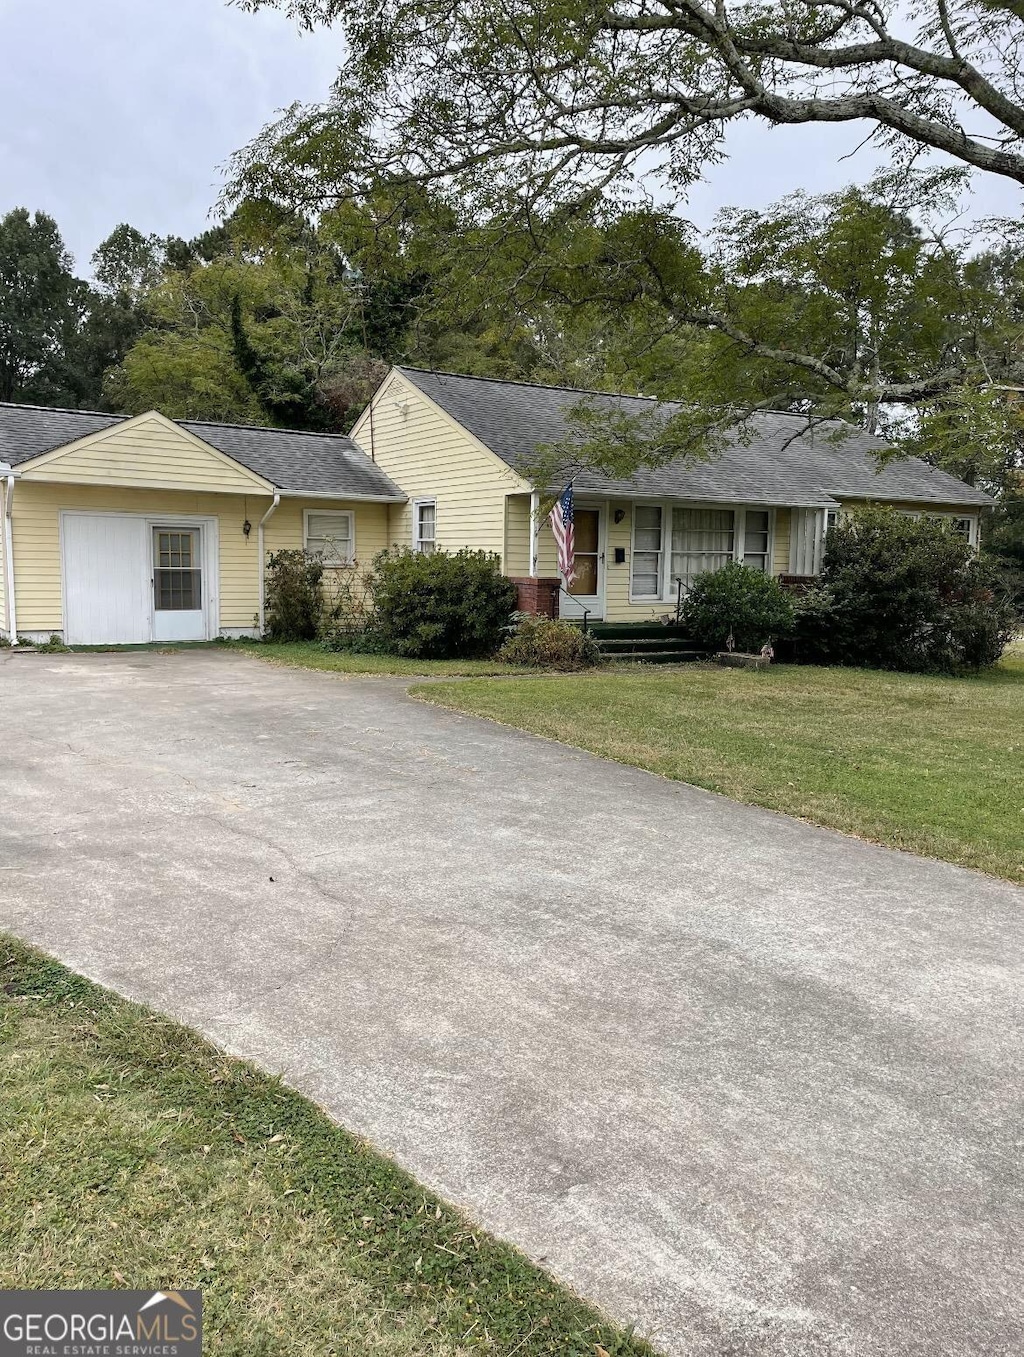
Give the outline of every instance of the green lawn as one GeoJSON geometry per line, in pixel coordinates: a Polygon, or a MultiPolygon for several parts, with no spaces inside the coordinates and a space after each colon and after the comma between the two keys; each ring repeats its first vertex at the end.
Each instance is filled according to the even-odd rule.
{"type": "Polygon", "coordinates": [[[485,716],[572,744],[610,758],[889,845],[941,858],[1024,883],[1024,656],[1019,651],[983,676],[958,680],[850,670],[781,666],[762,672],[696,666],[489,683],[473,681],[413,688],[417,696],[465,712],[485,716]]]}
{"type": "Polygon", "coordinates": [[[298,667],[356,675],[440,676],[461,677],[504,675],[518,672],[509,666],[493,660],[415,660],[389,655],[362,654],[324,651],[313,643],[286,643],[246,642],[231,642],[231,646],[265,661],[298,667]]]}
{"type": "Polygon", "coordinates": [[[214,1357],[306,1357],[310,1354],[446,1357],[483,1353],[520,1357],[650,1353],[646,1345],[619,1332],[513,1250],[488,1237],[306,1101],[245,1063],[229,1059],[189,1030],[112,995],[19,943],[0,936],[0,1288],[202,1288],[205,1314],[205,1352],[214,1357]]]}

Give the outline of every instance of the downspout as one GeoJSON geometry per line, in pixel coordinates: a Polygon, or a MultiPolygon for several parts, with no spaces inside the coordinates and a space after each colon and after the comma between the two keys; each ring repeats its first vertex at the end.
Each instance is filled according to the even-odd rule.
{"type": "Polygon", "coordinates": [[[279,491],[275,490],[272,503],[259,522],[257,532],[258,566],[258,593],[259,605],[258,610],[259,636],[263,638],[265,627],[265,562],[264,529],[265,525],[279,506],[281,496],[279,491]]]}
{"type": "Polygon", "coordinates": [[[0,463],[0,476],[4,476],[4,502],[3,519],[5,586],[6,608],[9,638],[13,644],[17,644],[17,624],[13,546],[12,514],[15,478],[11,466],[6,463],[0,463]]]}
{"type": "Polygon", "coordinates": [[[535,490],[531,493],[530,514],[530,560],[529,573],[531,577],[537,577],[538,559],[539,505],[539,492],[535,490]]]}

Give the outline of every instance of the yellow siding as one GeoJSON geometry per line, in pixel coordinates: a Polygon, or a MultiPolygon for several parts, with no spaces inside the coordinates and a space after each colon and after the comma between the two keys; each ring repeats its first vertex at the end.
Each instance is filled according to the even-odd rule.
{"type": "Polygon", "coordinates": [[[143,416],[98,435],[94,435],[26,467],[21,477],[24,481],[220,492],[258,493],[266,489],[265,483],[252,473],[158,415],[143,416]]]}
{"type": "MultiPolygon", "coordinates": [[[[232,495],[161,491],[111,487],[30,483],[22,480],[16,484],[13,522],[19,631],[61,631],[63,627],[59,511],[127,512],[171,519],[180,514],[218,518],[220,626],[223,630],[253,629],[258,608],[257,524],[271,503],[270,495],[232,495]],[[252,526],[247,539],[241,526],[248,519],[252,526]]],[[[328,500],[284,499],[264,531],[267,552],[303,545],[303,509],[352,509],[355,514],[356,551],[361,564],[387,543],[387,505],[328,500]]]]}
{"type": "Polygon", "coordinates": [[[790,570],[791,524],[792,517],[790,508],[780,508],[775,510],[775,519],[772,569],[774,574],[788,574],[790,570]]]}
{"type": "Polygon", "coordinates": [[[509,495],[506,499],[504,560],[504,572],[513,576],[530,576],[530,521],[531,495],[509,495]]]}
{"type": "Polygon", "coordinates": [[[411,546],[413,501],[424,497],[436,500],[437,545],[442,551],[464,548],[505,554],[506,495],[523,491],[527,486],[509,467],[479,444],[398,374],[393,374],[373,399],[372,433],[369,412],[363,413],[351,436],[409,496],[409,503],[392,510],[390,525],[392,545],[411,546]]]}
{"type": "Polygon", "coordinates": [[[0,634],[7,634],[9,630],[9,623],[6,610],[6,562],[4,554],[6,537],[4,515],[4,482],[0,479],[0,634]]]}

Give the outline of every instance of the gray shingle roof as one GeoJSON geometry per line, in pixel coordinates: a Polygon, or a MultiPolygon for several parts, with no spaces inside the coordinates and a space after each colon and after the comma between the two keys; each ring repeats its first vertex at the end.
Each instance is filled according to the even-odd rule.
{"type": "MultiPolygon", "coordinates": [[[[185,421],[174,422],[285,492],[320,495],[363,496],[401,500],[406,496],[349,437],[269,428],[185,421]]],[[[0,460],[16,465],[126,421],[128,416],[0,403],[0,460]]]]}
{"type": "MultiPolygon", "coordinates": [[[[837,421],[826,421],[809,430],[804,416],[778,412],[753,414],[720,457],[708,462],[640,470],[630,479],[616,479],[591,471],[574,476],[576,492],[754,503],[782,506],[821,505],[839,499],[875,499],[898,502],[918,501],[978,507],[993,502],[987,495],[913,457],[879,466],[875,455],[886,446],[884,441],[837,421]],[[847,429],[849,434],[836,441],[836,431],[847,429]]],[[[669,413],[681,407],[668,401],[658,404],[648,399],[511,382],[400,367],[401,374],[515,470],[526,473],[536,445],[555,442],[568,434],[565,411],[585,400],[603,408],[639,413],[659,407],[669,413]]]]}
{"type": "Polygon", "coordinates": [[[283,490],[316,494],[387,497],[404,501],[405,495],[348,436],[298,432],[269,428],[177,421],[181,426],[283,490]]]}

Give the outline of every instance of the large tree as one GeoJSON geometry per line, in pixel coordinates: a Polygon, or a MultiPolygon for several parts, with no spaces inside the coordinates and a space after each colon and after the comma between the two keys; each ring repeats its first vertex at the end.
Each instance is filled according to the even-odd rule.
{"type": "Polygon", "coordinates": [[[44,213],[15,208],[0,219],[0,401],[46,402],[60,398],[67,393],[68,355],[88,306],[88,288],[74,276],[72,259],[63,242],[56,221],[44,213]]]}
{"type": "Polygon", "coordinates": [[[721,152],[724,132],[735,119],[756,118],[773,125],[856,123],[903,156],[928,148],[969,166],[1024,184],[1024,7],[1019,0],[920,0],[911,10],[894,0],[535,0],[235,0],[246,9],[280,8],[306,25],[337,24],[349,51],[328,104],[291,110],[242,164],[269,169],[279,188],[314,199],[349,191],[367,164],[386,173],[455,180],[463,191],[490,192],[500,176],[521,193],[547,198],[569,186],[618,183],[636,171],[662,170],[671,183],[685,187],[721,152]]]}
{"type": "Polygon", "coordinates": [[[173,417],[281,424],[299,428],[345,428],[378,381],[408,324],[409,299],[419,286],[416,276],[397,267],[367,275],[360,268],[351,225],[345,213],[335,213],[314,228],[298,216],[250,204],[219,227],[192,242],[169,242],[168,265],[158,283],[145,293],[144,306],[149,324],[107,379],[109,397],[130,412],[157,407],[173,417]]]}
{"type": "MultiPolygon", "coordinates": [[[[938,228],[937,206],[962,190],[969,169],[1024,183],[1024,7],[1015,0],[922,0],[912,17],[900,4],[861,0],[791,0],[700,3],[687,0],[493,0],[373,0],[238,0],[247,9],[276,5],[306,24],[335,23],[344,31],[349,55],[328,102],[294,107],[237,158],[232,191],[310,207],[364,200],[370,186],[429,186],[464,216],[439,276],[485,278],[525,335],[549,351],[567,348],[545,297],[561,289],[592,317],[626,307],[635,323],[643,308],[654,339],[637,353],[678,353],[683,333],[690,341],[671,393],[709,406],[773,404],[909,429],[922,405],[939,402],[948,414],[978,383],[1016,385],[1024,380],[1020,335],[990,326],[956,238],[938,228]],[[725,218],[703,259],[674,209],[637,208],[644,181],[658,176],[680,193],[722,152],[727,126],[741,117],[773,123],[852,122],[886,146],[892,173],[869,189],[725,218]],[[936,150],[960,166],[924,172],[913,162],[936,150]],[[703,394],[685,379],[706,357],[703,394]]],[[[639,362],[619,380],[627,387],[643,379],[639,362]]],[[[652,455],[669,456],[673,439],[662,438],[652,455]]]]}

